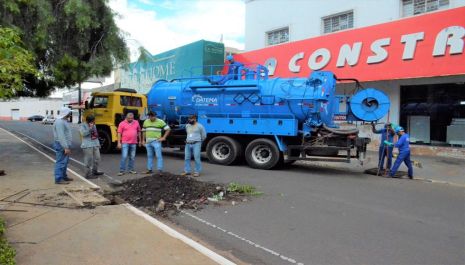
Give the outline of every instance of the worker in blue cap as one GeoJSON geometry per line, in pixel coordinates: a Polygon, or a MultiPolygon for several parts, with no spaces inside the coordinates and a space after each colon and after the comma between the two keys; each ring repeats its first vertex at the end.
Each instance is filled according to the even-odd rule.
{"type": "Polygon", "coordinates": [[[376,124],[372,123],[372,129],[373,133],[377,134],[381,134],[379,150],[379,154],[378,169],[380,170],[384,170],[384,163],[386,156],[387,158],[387,169],[390,169],[392,165],[392,161],[393,147],[385,144],[384,141],[386,140],[389,142],[393,142],[393,140],[395,133],[392,127],[392,123],[386,123],[383,129],[376,130],[375,125],[376,124]]]}
{"type": "Polygon", "coordinates": [[[220,80],[212,82],[212,84],[216,85],[220,84],[224,84],[226,81],[231,80],[236,80],[240,79],[240,68],[244,66],[242,63],[238,62],[235,61],[233,56],[232,55],[228,55],[226,58],[229,63],[228,67],[228,71],[226,75],[221,78],[220,80]]]}
{"type": "Polygon", "coordinates": [[[244,66],[242,63],[238,62],[235,61],[233,56],[228,54],[227,59],[229,63],[227,76],[231,77],[229,78],[231,79],[238,80],[240,75],[239,74],[239,68],[244,66]]]}
{"type": "Polygon", "coordinates": [[[399,154],[390,172],[389,176],[395,178],[395,174],[402,163],[403,162],[404,162],[408,169],[408,177],[413,180],[413,170],[411,161],[410,157],[409,136],[404,130],[402,127],[398,126],[395,130],[396,134],[398,134],[399,138],[395,145],[387,140],[383,142],[387,145],[393,146],[393,145],[399,149],[399,154]]]}

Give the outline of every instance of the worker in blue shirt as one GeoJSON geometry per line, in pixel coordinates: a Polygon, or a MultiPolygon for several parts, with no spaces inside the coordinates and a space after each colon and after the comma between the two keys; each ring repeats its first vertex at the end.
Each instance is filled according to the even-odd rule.
{"type": "Polygon", "coordinates": [[[387,156],[387,169],[390,169],[392,165],[392,161],[393,147],[385,144],[384,141],[386,140],[389,142],[393,142],[393,140],[395,133],[392,127],[391,123],[386,123],[383,129],[377,130],[376,131],[375,125],[376,124],[372,123],[372,129],[373,133],[377,134],[381,134],[379,150],[379,154],[378,169],[380,170],[384,170],[384,161],[387,156]]]}
{"type": "Polygon", "coordinates": [[[229,54],[226,58],[229,62],[227,74],[223,76],[220,80],[216,81],[212,81],[212,84],[215,85],[224,84],[226,81],[231,80],[239,80],[240,78],[240,68],[244,66],[242,63],[238,62],[235,61],[233,56],[229,54]]]}
{"type": "Polygon", "coordinates": [[[384,143],[391,146],[393,145],[399,149],[399,154],[390,172],[389,176],[391,177],[395,177],[395,174],[402,163],[403,162],[404,162],[408,169],[408,177],[413,180],[413,171],[412,164],[410,158],[409,135],[405,132],[403,128],[399,126],[395,130],[395,131],[399,136],[399,138],[395,145],[391,142],[387,141],[384,141],[384,143]]]}
{"type": "Polygon", "coordinates": [[[235,61],[233,56],[228,54],[227,59],[229,62],[228,71],[227,75],[231,77],[232,79],[237,80],[239,79],[240,75],[239,70],[240,70],[239,68],[244,66],[242,63],[238,62],[235,61]]]}

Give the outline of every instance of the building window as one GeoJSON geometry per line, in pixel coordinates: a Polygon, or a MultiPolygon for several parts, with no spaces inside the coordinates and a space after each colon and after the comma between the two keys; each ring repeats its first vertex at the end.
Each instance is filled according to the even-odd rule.
{"type": "Polygon", "coordinates": [[[424,13],[438,10],[445,9],[449,7],[449,0],[401,0],[402,2],[402,16],[404,17],[416,15],[424,13]]]}
{"type": "Polygon", "coordinates": [[[329,33],[347,29],[355,27],[354,26],[353,11],[349,11],[347,12],[341,13],[322,18],[323,26],[323,33],[329,33]]]}
{"type": "Polygon", "coordinates": [[[463,93],[465,86],[463,83],[448,83],[444,84],[401,86],[401,95],[400,124],[406,128],[410,136],[410,142],[418,144],[443,145],[458,145],[465,146],[465,134],[462,133],[465,129],[465,94],[463,93]]]}
{"type": "Polygon", "coordinates": [[[266,33],[267,39],[267,46],[274,45],[282,43],[285,43],[289,41],[289,29],[287,26],[286,28],[282,28],[277,30],[270,31],[266,33]]]}
{"type": "Polygon", "coordinates": [[[57,112],[57,115],[60,115],[60,110],[57,110],[56,114],[57,112]]]}

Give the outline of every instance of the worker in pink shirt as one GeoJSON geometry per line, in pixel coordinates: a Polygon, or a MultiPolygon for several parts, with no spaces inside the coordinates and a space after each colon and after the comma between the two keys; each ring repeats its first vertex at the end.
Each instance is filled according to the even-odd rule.
{"type": "Polygon", "coordinates": [[[126,171],[126,162],[128,159],[128,153],[129,157],[128,167],[129,173],[136,174],[134,166],[137,144],[142,145],[141,136],[141,129],[138,121],[134,119],[134,114],[130,112],[126,115],[126,119],[119,124],[118,129],[118,143],[117,148],[122,150],[122,155],[120,163],[120,170],[118,174],[119,176],[123,175],[126,171]]]}

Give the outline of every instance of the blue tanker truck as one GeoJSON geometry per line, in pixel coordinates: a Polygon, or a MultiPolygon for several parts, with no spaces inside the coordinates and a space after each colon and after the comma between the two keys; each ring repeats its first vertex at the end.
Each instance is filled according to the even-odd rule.
{"type": "MultiPolygon", "coordinates": [[[[172,127],[170,136],[166,143],[170,147],[183,147],[186,135],[184,127],[190,115],[196,114],[200,123],[204,125],[208,135],[203,144],[203,149],[211,162],[223,165],[230,165],[245,160],[250,167],[261,169],[271,169],[300,160],[350,162],[351,158],[356,158],[363,162],[369,138],[359,137],[359,132],[357,128],[341,129],[335,120],[342,117],[349,122],[361,121],[366,122],[377,121],[388,113],[390,102],[388,97],[381,91],[371,88],[361,89],[353,95],[336,95],[336,81],[349,81],[353,79],[339,79],[330,71],[315,71],[307,78],[269,78],[267,68],[260,65],[246,65],[241,67],[238,72],[226,77],[214,74],[204,75],[205,71],[200,75],[193,74],[189,77],[170,80],[160,80],[155,83],[147,95],[148,110],[156,112],[172,127]]],[[[222,66],[210,66],[211,73],[222,66]]]]}

